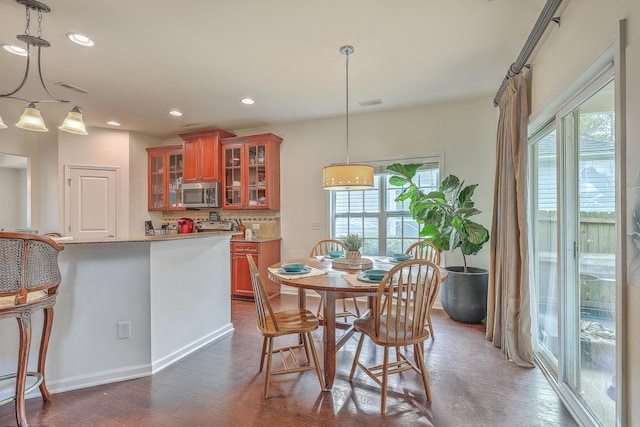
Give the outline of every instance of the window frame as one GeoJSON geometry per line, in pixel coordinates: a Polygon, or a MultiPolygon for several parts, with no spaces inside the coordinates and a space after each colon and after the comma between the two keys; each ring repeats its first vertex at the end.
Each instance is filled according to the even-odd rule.
{"type": "MultiPolygon", "coordinates": [[[[409,211],[386,210],[388,192],[387,181],[384,177],[387,166],[396,163],[406,164],[413,163],[420,163],[430,165],[428,169],[437,170],[437,187],[441,183],[444,166],[444,157],[442,153],[417,157],[366,162],[369,165],[374,167],[375,181],[378,193],[377,212],[366,212],[363,202],[363,212],[353,213],[335,213],[337,193],[344,191],[331,191],[328,195],[328,217],[330,238],[340,240],[344,235],[337,235],[337,218],[363,218],[363,228],[357,231],[360,236],[365,228],[364,221],[367,218],[376,218],[378,223],[378,232],[376,245],[377,249],[375,255],[386,255],[388,237],[387,222],[389,218],[398,217],[412,219],[409,211]]],[[[420,240],[419,236],[415,237],[404,237],[404,225],[401,231],[400,240],[403,253],[410,244],[420,240]]],[[[366,249],[369,245],[365,240],[363,254],[371,255],[366,249]]],[[[355,190],[360,192],[369,190],[355,190]]]]}

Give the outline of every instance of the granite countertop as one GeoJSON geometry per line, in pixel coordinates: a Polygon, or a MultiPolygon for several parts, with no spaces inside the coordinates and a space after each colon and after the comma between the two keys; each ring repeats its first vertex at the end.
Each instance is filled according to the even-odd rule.
{"type": "Polygon", "coordinates": [[[226,231],[215,231],[211,232],[206,232],[182,234],[151,236],[123,237],[124,238],[88,238],[80,239],[67,237],[53,238],[53,240],[62,245],[80,244],[99,243],[118,243],[141,242],[154,242],[186,239],[201,238],[215,236],[230,236],[234,234],[234,232],[226,231]]]}

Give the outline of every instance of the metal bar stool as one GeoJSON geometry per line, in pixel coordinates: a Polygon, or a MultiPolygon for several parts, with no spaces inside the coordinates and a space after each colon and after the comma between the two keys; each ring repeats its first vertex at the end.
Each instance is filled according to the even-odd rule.
{"type": "Polygon", "coordinates": [[[0,401],[0,406],[15,401],[16,422],[20,426],[27,426],[25,407],[25,395],[39,386],[44,401],[48,401],[51,396],[45,384],[45,367],[46,357],[53,319],[53,310],[61,277],[58,265],[58,253],[65,248],[50,239],[33,234],[0,232],[0,319],[13,318],[17,319],[19,330],[19,344],[17,373],[0,376],[0,381],[15,378],[16,386],[15,395],[0,401]],[[41,308],[44,312],[44,322],[36,372],[27,372],[31,335],[31,314],[41,308]],[[36,379],[34,384],[25,389],[27,375],[36,379]]]}

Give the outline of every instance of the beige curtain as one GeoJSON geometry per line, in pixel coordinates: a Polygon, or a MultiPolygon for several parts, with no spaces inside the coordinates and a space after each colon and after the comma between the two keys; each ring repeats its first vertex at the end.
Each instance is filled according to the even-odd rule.
{"type": "Polygon", "coordinates": [[[495,180],[494,205],[491,235],[491,257],[489,279],[486,338],[493,341],[494,346],[502,349],[508,358],[521,367],[533,367],[533,354],[531,338],[531,326],[527,234],[527,192],[526,188],[527,168],[527,133],[528,107],[526,81],[521,73],[511,79],[499,102],[500,114],[497,132],[497,162],[495,180]]]}

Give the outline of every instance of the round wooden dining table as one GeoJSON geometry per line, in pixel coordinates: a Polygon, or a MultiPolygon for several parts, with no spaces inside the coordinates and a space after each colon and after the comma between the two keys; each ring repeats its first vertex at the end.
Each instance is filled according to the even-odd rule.
{"type": "MultiPolygon", "coordinates": [[[[329,389],[333,386],[336,370],[336,352],[345,344],[355,331],[350,323],[337,323],[335,315],[336,299],[364,296],[368,297],[368,311],[362,315],[366,315],[373,306],[375,296],[379,285],[375,283],[370,284],[362,283],[362,286],[353,286],[342,276],[346,274],[357,274],[363,270],[347,270],[334,268],[331,260],[320,256],[288,260],[271,265],[270,268],[280,268],[283,263],[302,263],[308,266],[327,272],[326,274],[308,277],[292,278],[286,278],[269,272],[269,278],[276,283],[297,288],[299,307],[306,308],[306,290],[312,290],[322,294],[324,303],[324,319],[320,321],[324,326],[323,342],[325,387],[329,389]],[[336,342],[336,328],[347,330],[336,342]]],[[[378,263],[373,257],[373,268],[389,270],[393,265],[378,263]]]]}

